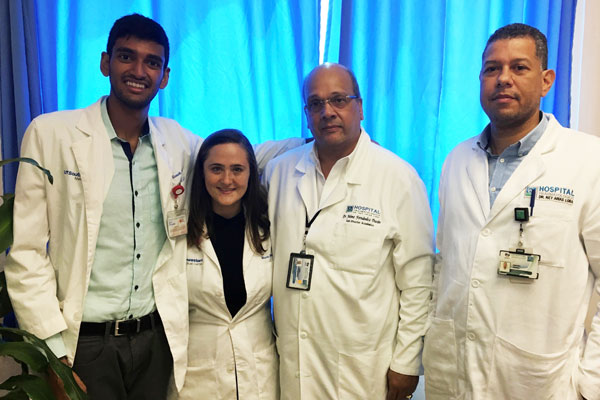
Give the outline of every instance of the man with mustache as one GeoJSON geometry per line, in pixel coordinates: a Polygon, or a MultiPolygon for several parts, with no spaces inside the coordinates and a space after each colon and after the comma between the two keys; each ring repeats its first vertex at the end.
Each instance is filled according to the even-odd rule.
{"type": "Polygon", "coordinates": [[[491,122],[481,134],[458,145],[446,159],[440,184],[440,208],[437,243],[442,259],[434,274],[434,311],[425,341],[423,356],[427,399],[578,399],[600,399],[600,314],[595,315],[590,332],[584,333],[584,322],[593,290],[600,291],[600,165],[600,142],[598,138],[561,127],[552,115],[540,111],[540,100],[549,92],[556,74],[547,67],[547,41],[539,30],[525,24],[512,24],[499,29],[490,37],[484,50],[480,78],[480,102],[491,122]]]}
{"type": "Polygon", "coordinates": [[[394,154],[373,143],[361,126],[363,114],[359,88],[353,73],[342,65],[328,63],[317,67],[305,78],[303,92],[307,121],[315,142],[291,151],[268,164],[265,174],[269,187],[269,215],[271,222],[274,262],[273,286],[274,312],[280,367],[281,399],[360,399],[386,400],[410,398],[417,385],[421,364],[420,357],[430,296],[432,240],[432,223],[424,186],[414,169],[394,154]]]}
{"type": "MultiPolygon", "coordinates": [[[[186,265],[172,262],[176,241],[185,239],[188,186],[201,139],[170,119],[148,116],[149,105],[159,90],[167,86],[169,75],[169,42],[162,26],[138,13],[118,18],[110,31],[106,51],[102,53],[100,67],[102,74],[110,79],[110,94],[84,109],[45,114],[32,121],[23,139],[21,156],[34,158],[53,173],[55,181],[52,186],[37,169],[27,164],[20,165],[17,181],[14,210],[14,241],[6,268],[8,289],[20,326],[46,341],[50,348],[83,379],[91,399],[165,398],[169,381],[173,374],[176,387],[181,388],[186,370],[188,323],[186,265]]],[[[262,145],[256,157],[264,163],[279,151],[303,143],[301,138],[262,145]]],[[[50,380],[57,398],[67,398],[58,379],[51,371],[50,380]]]]}

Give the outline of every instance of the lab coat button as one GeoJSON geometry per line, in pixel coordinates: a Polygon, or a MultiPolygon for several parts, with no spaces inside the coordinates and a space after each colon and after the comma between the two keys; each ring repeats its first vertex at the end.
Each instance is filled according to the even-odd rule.
{"type": "Polygon", "coordinates": [[[304,298],[308,298],[309,297],[308,293],[304,292],[302,294],[303,299],[304,298]]]}
{"type": "Polygon", "coordinates": [[[467,338],[472,341],[474,341],[476,337],[475,334],[474,334],[470,332],[470,333],[467,334],[467,338]]]}
{"type": "Polygon", "coordinates": [[[476,279],[473,279],[472,282],[472,287],[474,288],[478,288],[480,285],[480,281],[476,279]]]}
{"type": "Polygon", "coordinates": [[[301,332],[300,337],[302,339],[306,339],[308,336],[309,335],[305,332],[301,332]]]}
{"type": "Polygon", "coordinates": [[[228,365],[227,372],[232,373],[234,371],[234,367],[230,365],[229,367],[228,365]]]}
{"type": "Polygon", "coordinates": [[[492,232],[488,229],[484,229],[482,232],[482,235],[485,236],[489,236],[491,233],[492,232]]]}
{"type": "Polygon", "coordinates": [[[300,373],[298,370],[295,374],[295,377],[298,378],[300,377],[300,373]]]}

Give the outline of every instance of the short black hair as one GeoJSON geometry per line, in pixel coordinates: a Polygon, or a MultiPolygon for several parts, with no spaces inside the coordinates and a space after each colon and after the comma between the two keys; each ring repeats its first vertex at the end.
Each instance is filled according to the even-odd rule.
{"type": "Polygon", "coordinates": [[[124,16],[115,21],[110,31],[106,51],[110,57],[114,46],[118,38],[128,37],[132,36],[139,39],[153,41],[163,46],[164,50],[165,61],[163,69],[167,67],[169,59],[169,43],[168,38],[162,26],[155,21],[140,14],[136,13],[124,16]]]}
{"type": "Polygon", "coordinates": [[[545,35],[536,28],[526,24],[518,23],[514,23],[502,27],[498,29],[489,37],[482,55],[482,60],[489,45],[498,40],[507,39],[529,37],[533,39],[535,43],[536,55],[541,62],[543,70],[548,69],[548,54],[547,39],[545,35]]]}
{"type": "Polygon", "coordinates": [[[359,86],[355,75],[352,70],[345,66],[341,64],[335,63],[329,63],[329,62],[320,65],[314,68],[304,79],[302,89],[302,96],[304,101],[306,102],[306,86],[309,80],[312,76],[315,71],[323,67],[338,66],[347,72],[351,80],[352,84],[353,91],[353,95],[357,96],[357,98],[361,98],[359,86]]]}

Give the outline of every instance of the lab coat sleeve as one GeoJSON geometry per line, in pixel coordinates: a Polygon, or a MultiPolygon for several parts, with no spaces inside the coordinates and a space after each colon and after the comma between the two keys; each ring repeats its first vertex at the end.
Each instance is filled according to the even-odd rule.
{"type": "MultiPolygon", "coordinates": [[[[67,326],[62,314],[57,296],[57,285],[54,269],[47,251],[47,245],[49,238],[49,223],[47,210],[50,206],[47,201],[47,189],[50,184],[45,174],[35,167],[26,163],[21,163],[18,170],[13,215],[13,244],[8,257],[5,270],[9,295],[16,315],[21,328],[43,339],[65,330],[67,326]]],[[[42,139],[44,132],[39,131],[35,119],[27,129],[22,142],[21,156],[33,158],[43,166],[48,163],[43,158],[43,148],[42,139]]]]}
{"type": "Polygon", "coordinates": [[[397,330],[396,343],[390,368],[397,373],[416,376],[422,373],[421,362],[421,355],[431,295],[433,244],[433,228],[429,205],[424,186],[416,174],[410,180],[411,184],[404,192],[404,196],[400,196],[395,222],[398,226],[398,234],[394,241],[393,259],[395,271],[395,279],[400,298],[400,319],[397,330]]]}
{"type": "Polygon", "coordinates": [[[276,141],[267,141],[257,145],[253,145],[254,149],[259,171],[259,176],[263,172],[268,162],[274,158],[292,149],[303,145],[305,142],[305,138],[290,138],[276,141]]]}
{"type": "MultiPolygon", "coordinates": [[[[588,400],[600,400],[600,304],[596,304],[595,307],[596,312],[591,323],[591,329],[588,334],[583,356],[580,362],[579,375],[577,382],[579,391],[582,396],[588,400]]],[[[590,268],[594,277],[594,292],[600,294],[600,192],[597,190],[592,190],[594,198],[586,207],[582,231],[583,240],[590,268]]],[[[597,188],[600,183],[597,178],[595,183],[591,182],[590,187],[597,188]]]]}
{"type": "Polygon", "coordinates": [[[445,211],[446,209],[444,200],[445,196],[445,179],[446,163],[444,163],[440,180],[438,193],[439,203],[438,222],[436,238],[436,246],[439,252],[435,254],[434,261],[432,266],[433,270],[433,278],[430,305],[428,315],[429,315],[427,328],[429,328],[431,321],[435,316],[435,312],[437,305],[437,301],[439,278],[440,273],[443,261],[443,255],[441,251],[443,240],[442,234],[443,230],[443,226],[445,219],[445,211]]]}

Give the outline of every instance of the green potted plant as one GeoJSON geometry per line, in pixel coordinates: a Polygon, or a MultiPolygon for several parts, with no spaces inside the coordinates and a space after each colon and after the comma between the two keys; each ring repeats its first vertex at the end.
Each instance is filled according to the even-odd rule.
{"type": "MultiPolygon", "coordinates": [[[[86,395],[79,387],[73,377],[72,370],[57,358],[43,340],[23,330],[5,327],[0,324],[0,356],[9,356],[21,364],[21,374],[10,377],[0,384],[0,389],[9,392],[0,399],[13,400],[27,399],[38,400],[52,400],[54,397],[48,384],[43,377],[50,368],[62,379],[67,394],[72,400],[87,399],[86,395]],[[34,370],[37,374],[31,374],[34,370]]],[[[6,194],[1,196],[3,200],[0,210],[0,251],[6,251],[12,243],[12,235],[14,194],[6,194]]],[[[12,307],[8,296],[4,271],[0,275],[0,319],[12,312],[12,307]]],[[[47,176],[52,185],[53,178],[50,172],[38,164],[35,160],[28,158],[17,158],[0,161],[0,167],[11,162],[27,162],[42,170],[47,176]]]]}

